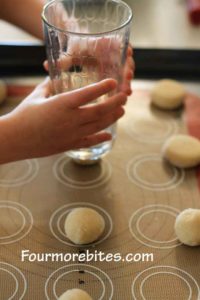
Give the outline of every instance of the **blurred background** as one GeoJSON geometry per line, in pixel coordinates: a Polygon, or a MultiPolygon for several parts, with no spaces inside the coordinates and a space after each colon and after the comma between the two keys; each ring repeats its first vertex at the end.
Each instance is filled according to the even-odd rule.
{"type": "MultiPolygon", "coordinates": [[[[135,78],[139,78],[156,79],[154,78],[168,77],[186,80],[192,80],[199,81],[200,77],[200,0],[124,0],[133,9],[133,19],[131,35],[131,43],[134,48],[134,57],[137,65],[135,78]]],[[[18,28],[0,20],[0,58],[1,74],[8,75],[26,73],[36,74],[44,72],[42,64],[46,56],[45,50],[42,42],[18,28]],[[12,67],[17,65],[17,68],[12,67]]],[[[95,1],[103,1],[101,0],[92,0],[95,1]]]]}
{"type": "MultiPolygon", "coordinates": [[[[188,10],[187,9],[189,0],[124,0],[129,4],[133,10],[134,17],[133,20],[131,39],[132,44],[137,48],[158,48],[171,49],[175,48],[182,49],[200,49],[200,25],[193,25],[189,18],[188,10]]],[[[25,32],[3,21],[0,21],[0,42],[34,42],[39,43],[39,41],[25,32]]]]}

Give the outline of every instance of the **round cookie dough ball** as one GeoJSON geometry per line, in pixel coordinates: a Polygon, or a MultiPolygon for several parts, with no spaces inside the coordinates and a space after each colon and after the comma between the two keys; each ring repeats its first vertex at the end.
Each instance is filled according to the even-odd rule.
{"type": "Polygon", "coordinates": [[[195,246],[200,245],[200,209],[194,209],[188,208],[190,209],[186,209],[179,214],[176,219],[175,226],[175,231],[178,238],[183,244],[191,246],[195,246]]]}
{"type": "Polygon", "coordinates": [[[5,83],[1,80],[0,81],[0,104],[3,103],[6,98],[7,94],[7,87],[5,83]]]}
{"type": "Polygon", "coordinates": [[[164,158],[165,158],[172,164],[177,167],[184,168],[188,168],[196,166],[200,163],[200,141],[197,139],[193,137],[185,135],[175,135],[169,138],[164,145],[162,150],[164,158]]]}
{"type": "Polygon", "coordinates": [[[174,80],[166,79],[165,79],[158,81],[158,82],[154,87],[151,93],[151,100],[153,104],[159,108],[168,110],[178,108],[183,102],[186,92],[184,86],[178,82],[174,80]]]}
{"type": "Polygon", "coordinates": [[[73,242],[80,245],[83,244],[87,244],[91,243],[95,241],[100,237],[104,230],[105,226],[105,222],[103,217],[95,210],[90,208],[84,207],[79,207],[81,208],[76,208],[71,211],[67,216],[65,221],[64,228],[67,238],[68,238],[73,242]]]}
{"type": "Polygon", "coordinates": [[[70,290],[69,290],[62,294],[59,298],[59,300],[93,300],[88,294],[88,293],[80,289],[72,289],[70,290]]]}

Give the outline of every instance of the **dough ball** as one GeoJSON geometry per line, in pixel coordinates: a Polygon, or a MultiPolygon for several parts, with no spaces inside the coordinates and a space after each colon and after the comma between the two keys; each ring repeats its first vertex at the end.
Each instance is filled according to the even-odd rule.
{"type": "Polygon", "coordinates": [[[175,226],[175,231],[178,238],[183,244],[191,246],[195,246],[200,245],[200,209],[194,209],[188,208],[190,209],[186,209],[179,214],[176,219],[175,226]]]}
{"type": "Polygon", "coordinates": [[[185,135],[175,135],[169,138],[166,142],[163,147],[163,156],[172,164],[177,167],[184,168],[188,168],[196,166],[200,163],[200,141],[197,139],[193,137],[185,135]]]}
{"type": "Polygon", "coordinates": [[[69,290],[62,294],[59,298],[59,300],[92,300],[92,299],[88,294],[88,293],[80,289],[73,289],[69,290]]]}
{"type": "Polygon", "coordinates": [[[93,209],[84,207],[85,208],[79,208],[73,209],[67,216],[65,221],[64,228],[66,235],[70,240],[76,244],[87,244],[91,243],[95,241],[100,237],[104,230],[105,226],[105,222],[103,218],[98,212],[93,209]]]}
{"type": "Polygon", "coordinates": [[[167,79],[163,79],[158,82],[153,89],[151,93],[151,100],[153,104],[159,108],[168,110],[178,108],[183,102],[186,93],[185,89],[183,85],[174,80],[167,79]]]}
{"type": "Polygon", "coordinates": [[[1,80],[0,81],[0,104],[3,103],[7,96],[7,87],[5,83],[1,80]]]}

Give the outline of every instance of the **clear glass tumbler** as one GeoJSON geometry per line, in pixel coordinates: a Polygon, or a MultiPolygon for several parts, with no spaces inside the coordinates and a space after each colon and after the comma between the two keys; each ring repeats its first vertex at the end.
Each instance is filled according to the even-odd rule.
{"type": "MultiPolygon", "coordinates": [[[[130,28],[132,17],[132,12],[128,5],[122,1],[118,0],[53,0],[45,5],[42,15],[46,47],[49,66],[49,71],[55,94],[73,90],[80,88],[107,78],[115,78],[120,84],[122,80],[122,73],[125,62],[127,49],[130,35],[130,28]]],[[[103,155],[111,150],[114,141],[116,137],[116,124],[114,124],[105,130],[112,134],[112,140],[87,148],[70,151],[66,153],[77,162],[87,164],[95,162],[100,159],[103,155]]],[[[95,101],[105,101],[110,94],[106,94],[95,101]]]]}

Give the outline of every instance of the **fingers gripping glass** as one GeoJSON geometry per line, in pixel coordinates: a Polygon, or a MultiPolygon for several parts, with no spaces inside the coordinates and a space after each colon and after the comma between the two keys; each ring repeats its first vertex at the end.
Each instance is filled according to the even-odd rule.
{"type": "MultiPolygon", "coordinates": [[[[46,4],[43,11],[42,16],[44,27],[45,41],[47,53],[50,75],[53,85],[54,93],[56,94],[80,88],[107,78],[114,78],[121,84],[123,68],[125,62],[130,33],[130,26],[132,18],[132,12],[128,5],[122,1],[112,0],[55,0],[46,4]]],[[[112,135],[112,140],[91,147],[68,152],[69,155],[77,161],[85,163],[91,163],[96,161],[103,155],[111,150],[114,141],[116,137],[116,123],[105,130],[112,135]]],[[[95,100],[95,102],[104,101],[112,95],[109,93],[95,100]]],[[[116,90],[112,94],[117,92],[116,90]]]]}

